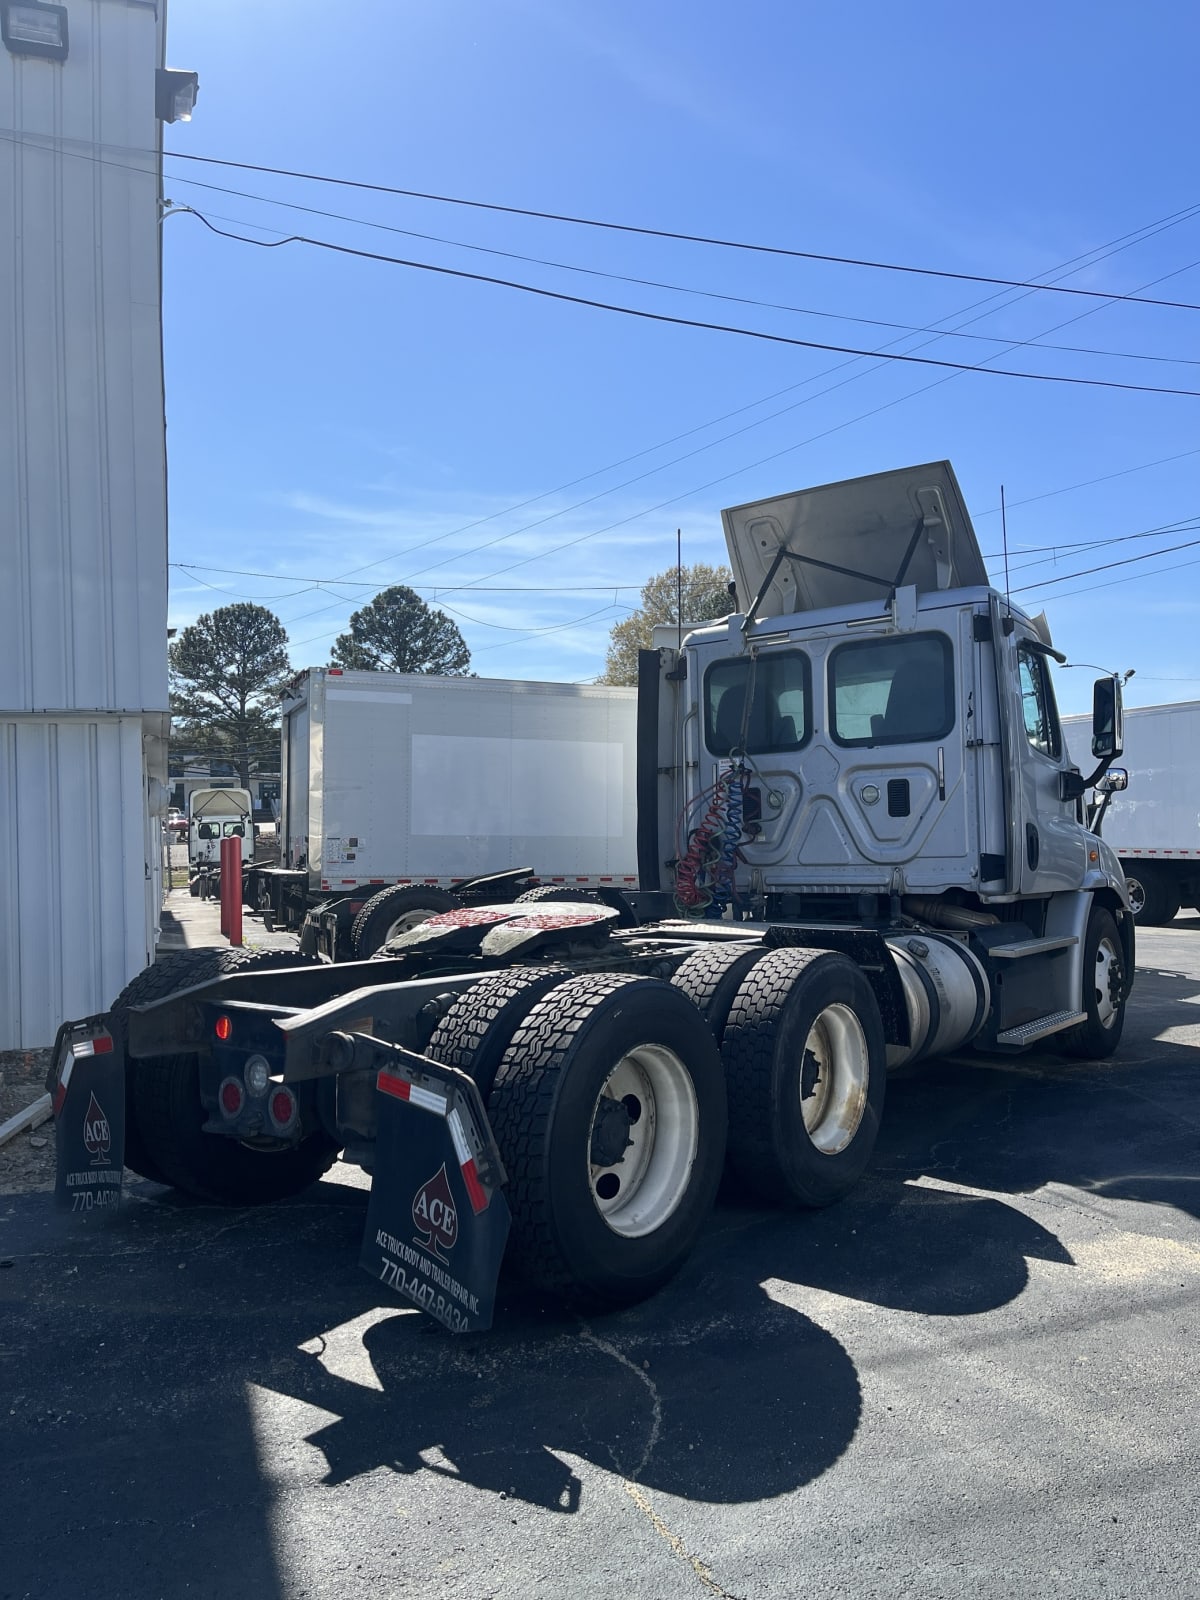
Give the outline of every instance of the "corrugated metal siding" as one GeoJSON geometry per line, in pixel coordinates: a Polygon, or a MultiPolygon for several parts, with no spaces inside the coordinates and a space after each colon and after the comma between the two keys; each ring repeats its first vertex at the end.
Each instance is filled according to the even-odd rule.
{"type": "Polygon", "coordinates": [[[103,1010],[150,957],[153,866],[147,859],[146,785],[141,717],[98,716],[65,720],[0,717],[0,1048],[34,1048],[51,1044],[59,1022],[103,1010]]]}
{"type": "Polygon", "coordinates": [[[159,278],[157,157],[159,132],[154,103],[159,24],[153,7],[122,0],[74,0],[69,9],[70,55],[64,64],[0,53],[0,710],[146,710],[166,708],[166,498],[159,278]]]}

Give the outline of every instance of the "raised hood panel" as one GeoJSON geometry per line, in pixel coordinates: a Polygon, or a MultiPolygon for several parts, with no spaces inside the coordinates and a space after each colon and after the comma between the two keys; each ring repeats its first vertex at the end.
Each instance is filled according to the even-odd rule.
{"type": "Polygon", "coordinates": [[[781,560],[756,615],[764,617],[878,600],[885,603],[894,587],[913,585],[921,592],[988,585],[988,576],[951,463],[943,461],[842,481],[726,510],[722,518],[741,611],[749,611],[782,548],[788,554],[781,560]]]}

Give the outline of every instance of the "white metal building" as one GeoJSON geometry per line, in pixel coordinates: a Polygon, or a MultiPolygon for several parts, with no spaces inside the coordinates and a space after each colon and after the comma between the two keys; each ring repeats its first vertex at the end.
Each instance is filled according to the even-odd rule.
{"type": "Polygon", "coordinates": [[[166,654],[167,556],[165,442],[160,297],[161,112],[173,117],[172,77],[164,73],[165,6],[155,0],[5,0],[0,55],[0,1049],[46,1046],[61,1020],[102,1009],[154,953],[161,896],[160,814],[166,798],[167,675],[166,654]]]}

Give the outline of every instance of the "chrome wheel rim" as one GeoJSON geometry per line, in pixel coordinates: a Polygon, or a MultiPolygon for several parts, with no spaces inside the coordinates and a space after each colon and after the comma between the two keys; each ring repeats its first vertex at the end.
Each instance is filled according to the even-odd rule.
{"type": "Polygon", "coordinates": [[[1107,1029],[1114,1025],[1118,1012],[1118,1004],[1113,992],[1118,989],[1121,977],[1119,952],[1111,940],[1104,938],[1098,943],[1094,976],[1095,990],[1095,1003],[1098,1021],[1107,1029]]]}
{"type": "Polygon", "coordinates": [[[589,1184],[595,1206],[609,1229],[625,1238],[643,1237],[661,1227],[676,1211],[688,1187],[698,1147],[699,1109],[694,1084],[681,1058],[666,1047],[648,1044],[635,1047],[620,1059],[600,1090],[591,1119],[587,1151],[589,1184]]]}
{"type": "Polygon", "coordinates": [[[1145,906],[1145,888],[1139,879],[1126,877],[1126,885],[1131,913],[1136,917],[1141,915],[1145,906]]]}
{"type": "Polygon", "coordinates": [[[835,1155],[852,1143],[865,1114],[870,1073],[870,1051],[860,1019],[850,1006],[839,1003],[823,1008],[814,1021],[805,1042],[800,1075],[800,1103],[805,1131],[815,1148],[823,1154],[835,1155]]]}

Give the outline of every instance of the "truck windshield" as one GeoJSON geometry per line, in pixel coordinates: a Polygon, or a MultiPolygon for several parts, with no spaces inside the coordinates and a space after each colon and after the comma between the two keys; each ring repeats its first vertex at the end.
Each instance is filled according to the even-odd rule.
{"type": "Polygon", "coordinates": [[[726,757],[735,751],[756,754],[771,751],[797,751],[807,743],[811,733],[811,671],[808,657],[799,651],[787,651],[756,657],[742,657],[714,663],[705,675],[705,743],[712,754],[726,757]]]}
{"type": "Polygon", "coordinates": [[[951,641],[944,635],[932,633],[880,640],[855,641],[838,647],[830,658],[830,713],[833,738],[841,745],[858,746],[923,742],[945,737],[955,724],[951,641]]]}

